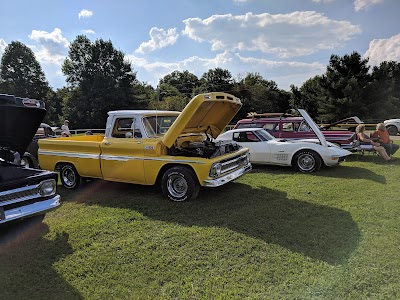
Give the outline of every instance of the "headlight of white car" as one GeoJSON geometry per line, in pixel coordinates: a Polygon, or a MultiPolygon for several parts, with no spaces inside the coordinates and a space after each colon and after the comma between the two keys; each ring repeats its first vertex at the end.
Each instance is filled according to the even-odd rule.
{"type": "Polygon", "coordinates": [[[39,192],[42,197],[46,197],[54,195],[56,192],[56,181],[53,179],[48,179],[50,180],[45,180],[40,183],[38,188],[39,192]]]}
{"type": "Polygon", "coordinates": [[[211,168],[210,173],[210,177],[217,177],[221,174],[222,166],[220,163],[214,163],[211,168]]]}

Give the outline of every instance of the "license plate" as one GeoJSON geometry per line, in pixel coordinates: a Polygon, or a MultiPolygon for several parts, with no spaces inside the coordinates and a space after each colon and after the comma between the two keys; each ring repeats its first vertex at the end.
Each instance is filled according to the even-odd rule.
{"type": "Polygon", "coordinates": [[[0,221],[5,219],[5,217],[4,208],[2,207],[0,207],[0,221]]]}

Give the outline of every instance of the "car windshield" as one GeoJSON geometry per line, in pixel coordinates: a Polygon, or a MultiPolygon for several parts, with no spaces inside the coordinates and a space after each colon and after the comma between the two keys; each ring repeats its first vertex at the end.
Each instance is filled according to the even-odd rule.
{"type": "Polygon", "coordinates": [[[263,129],[259,130],[253,132],[263,141],[266,141],[274,139],[274,137],[269,133],[265,130],[263,129]]]}
{"type": "Polygon", "coordinates": [[[143,120],[144,126],[148,136],[150,137],[158,135],[164,135],[173,123],[176,120],[177,116],[150,116],[148,117],[144,117],[143,120]]]}

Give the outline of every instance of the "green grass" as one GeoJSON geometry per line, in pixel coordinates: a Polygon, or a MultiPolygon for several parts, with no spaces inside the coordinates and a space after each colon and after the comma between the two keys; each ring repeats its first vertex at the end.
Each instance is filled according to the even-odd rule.
{"type": "Polygon", "coordinates": [[[339,167],[324,169],[314,174],[298,174],[288,168],[270,167],[255,167],[251,173],[234,182],[219,188],[203,190],[195,201],[184,203],[173,203],[164,199],[157,188],[99,181],[93,181],[78,191],[67,191],[60,186],[63,204],[60,208],[47,214],[43,223],[26,222],[9,225],[0,236],[0,298],[5,299],[400,299],[400,199],[398,195],[400,172],[400,160],[390,164],[377,157],[367,156],[361,157],[353,156],[339,167]]]}

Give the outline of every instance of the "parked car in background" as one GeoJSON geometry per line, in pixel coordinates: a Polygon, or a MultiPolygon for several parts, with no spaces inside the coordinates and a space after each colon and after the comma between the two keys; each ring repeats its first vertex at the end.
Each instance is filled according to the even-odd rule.
{"type": "Polygon", "coordinates": [[[32,99],[15,97],[11,95],[0,94],[0,118],[2,126],[0,126],[0,224],[37,215],[42,217],[47,212],[56,208],[60,205],[60,196],[56,193],[56,189],[58,178],[58,174],[54,172],[24,168],[19,165],[19,161],[33,137],[40,123],[44,118],[46,111],[42,101],[32,99]]]}
{"type": "Polygon", "coordinates": [[[397,135],[400,131],[400,119],[389,119],[384,121],[385,127],[387,128],[388,132],[391,136],[393,136],[397,135]]]}
{"type": "Polygon", "coordinates": [[[45,123],[41,123],[39,127],[36,132],[36,133],[24,154],[22,158],[21,159],[21,165],[25,167],[36,168],[40,167],[39,166],[38,157],[38,141],[39,139],[56,137],[56,135],[54,131],[57,127],[52,127],[49,125],[45,123]]]}
{"type": "Polygon", "coordinates": [[[226,141],[233,140],[250,151],[250,162],[253,164],[264,164],[286,166],[292,166],[296,171],[305,172],[314,172],[319,170],[322,165],[329,166],[334,166],[345,160],[345,158],[352,153],[331,143],[326,141],[325,137],[311,118],[304,110],[298,109],[302,115],[318,138],[316,139],[298,139],[294,140],[278,139],[274,137],[264,129],[260,128],[241,128],[228,131],[220,135],[216,141],[226,141]]]}
{"type": "MultiPolygon", "coordinates": [[[[250,118],[239,120],[233,129],[246,128],[263,128],[276,138],[289,140],[296,139],[316,139],[317,137],[316,133],[312,130],[307,122],[303,117],[290,115],[282,113],[268,113],[264,114],[252,114],[250,118]]],[[[337,145],[342,148],[347,149],[353,149],[353,142],[356,136],[355,133],[347,130],[322,130],[322,132],[327,141],[337,145]]]]}

